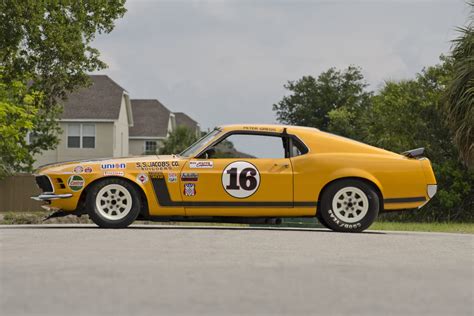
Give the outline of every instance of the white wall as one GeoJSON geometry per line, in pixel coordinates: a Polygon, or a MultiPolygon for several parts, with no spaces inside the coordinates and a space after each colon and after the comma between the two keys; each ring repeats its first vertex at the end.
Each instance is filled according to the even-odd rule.
{"type": "Polygon", "coordinates": [[[114,137],[113,141],[114,145],[113,150],[113,157],[124,157],[129,155],[129,131],[128,118],[126,108],[126,101],[125,96],[123,96],[118,120],[114,124],[114,137]]]}
{"type": "MultiPolygon", "coordinates": [[[[95,125],[95,148],[68,148],[67,145],[68,122],[60,122],[60,126],[63,132],[59,137],[60,141],[56,149],[47,151],[39,155],[35,156],[36,160],[33,166],[37,167],[44,164],[64,161],[73,160],[113,157],[114,153],[113,146],[113,140],[114,122],[82,122],[95,125]]],[[[73,124],[82,123],[80,122],[69,122],[73,124]]],[[[128,149],[128,143],[127,145],[127,151],[128,149]]]]}
{"type": "Polygon", "coordinates": [[[129,141],[129,145],[130,155],[144,155],[145,149],[145,144],[146,140],[157,141],[157,148],[161,148],[163,144],[163,140],[161,139],[130,139],[129,141]]]}

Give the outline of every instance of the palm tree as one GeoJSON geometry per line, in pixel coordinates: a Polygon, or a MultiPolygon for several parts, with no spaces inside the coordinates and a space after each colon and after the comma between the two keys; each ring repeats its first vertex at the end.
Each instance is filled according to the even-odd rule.
{"type": "Polygon", "coordinates": [[[471,12],[467,26],[459,28],[460,36],[453,41],[452,56],[454,60],[454,71],[452,80],[447,89],[445,106],[447,122],[454,135],[454,140],[459,150],[460,156],[464,164],[469,167],[473,167],[474,157],[474,146],[473,142],[474,126],[474,26],[474,1],[470,1],[471,12]]]}

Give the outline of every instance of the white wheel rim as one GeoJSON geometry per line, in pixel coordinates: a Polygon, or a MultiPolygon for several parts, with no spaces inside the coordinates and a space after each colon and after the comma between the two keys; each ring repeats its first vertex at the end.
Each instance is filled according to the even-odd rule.
{"type": "Polygon", "coordinates": [[[98,193],[96,199],[96,208],[99,214],[105,218],[109,220],[119,220],[125,217],[130,211],[132,207],[132,197],[129,191],[124,187],[120,185],[116,184],[110,184],[102,188],[98,193]]]}
{"type": "Polygon", "coordinates": [[[335,194],[333,199],[332,204],[333,211],[338,219],[347,223],[354,223],[359,221],[363,219],[367,213],[369,208],[369,201],[366,194],[363,191],[356,187],[347,187],[341,189],[335,194]]]}

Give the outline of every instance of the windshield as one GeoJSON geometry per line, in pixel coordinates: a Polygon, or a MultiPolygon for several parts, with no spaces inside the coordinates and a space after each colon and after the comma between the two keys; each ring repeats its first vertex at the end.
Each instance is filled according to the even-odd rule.
{"type": "Polygon", "coordinates": [[[218,134],[221,132],[219,129],[215,129],[209,133],[201,138],[181,153],[180,156],[187,157],[193,157],[205,146],[218,134]]]}

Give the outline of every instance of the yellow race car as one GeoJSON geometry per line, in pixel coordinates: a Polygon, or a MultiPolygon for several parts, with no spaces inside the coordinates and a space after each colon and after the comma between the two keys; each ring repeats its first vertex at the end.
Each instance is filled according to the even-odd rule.
{"type": "Polygon", "coordinates": [[[380,212],[423,207],[437,192],[436,180],[429,160],[423,157],[423,148],[398,154],[308,127],[272,125],[232,125],[216,128],[180,154],[165,156],[154,155],[109,159],[68,162],[43,166],[37,171],[36,180],[43,193],[33,199],[47,201],[44,207],[55,211],[54,216],[87,214],[98,226],[108,228],[125,228],[137,219],[185,221],[209,221],[255,223],[279,223],[283,217],[317,217],[323,225],[336,231],[349,232],[360,232],[369,227],[380,212]]]}

